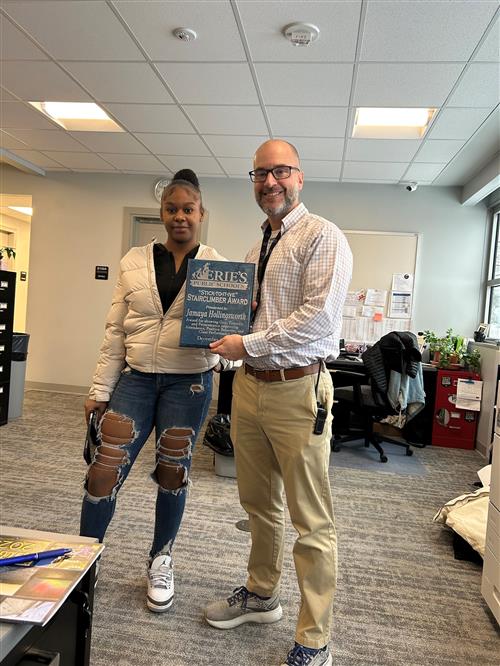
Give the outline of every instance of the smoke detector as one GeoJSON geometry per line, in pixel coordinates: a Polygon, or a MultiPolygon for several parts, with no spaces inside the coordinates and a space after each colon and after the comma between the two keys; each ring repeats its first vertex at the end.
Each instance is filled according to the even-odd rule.
{"type": "Polygon", "coordinates": [[[312,24],[306,23],[294,23],[285,27],[283,31],[284,36],[295,46],[307,46],[318,39],[320,31],[318,27],[312,24]]]}
{"type": "Polygon", "coordinates": [[[194,30],[187,28],[178,28],[173,30],[173,35],[182,41],[187,42],[195,40],[197,38],[197,34],[194,30]]]}

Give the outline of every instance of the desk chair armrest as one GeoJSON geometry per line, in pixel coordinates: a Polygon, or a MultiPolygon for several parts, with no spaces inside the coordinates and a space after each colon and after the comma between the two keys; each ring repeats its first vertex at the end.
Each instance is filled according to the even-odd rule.
{"type": "Polygon", "coordinates": [[[335,370],[334,372],[333,383],[335,388],[339,388],[345,386],[351,386],[365,384],[369,383],[366,373],[359,372],[355,372],[344,370],[335,370]]]}

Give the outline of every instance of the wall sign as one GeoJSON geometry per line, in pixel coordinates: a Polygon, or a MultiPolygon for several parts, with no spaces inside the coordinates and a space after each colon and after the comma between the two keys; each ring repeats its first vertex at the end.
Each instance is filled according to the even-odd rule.
{"type": "Polygon", "coordinates": [[[95,269],[95,279],[98,280],[107,280],[108,278],[109,271],[109,267],[107,266],[96,266],[95,269]]]}

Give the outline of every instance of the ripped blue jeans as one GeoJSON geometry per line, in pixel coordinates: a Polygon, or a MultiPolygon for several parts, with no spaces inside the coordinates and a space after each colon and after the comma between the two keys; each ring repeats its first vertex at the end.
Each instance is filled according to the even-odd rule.
{"type": "Polygon", "coordinates": [[[149,558],[165,553],[170,554],[180,525],[185,507],[189,473],[195,441],[207,414],[212,392],[212,371],[192,374],[169,374],[143,373],[127,367],[122,373],[98,428],[99,444],[87,472],[81,515],[80,535],[96,537],[102,542],[115,510],[117,494],[127,477],[134,462],[154,427],[156,435],[155,467],[151,477],[158,487],[154,536],[149,558]]]}

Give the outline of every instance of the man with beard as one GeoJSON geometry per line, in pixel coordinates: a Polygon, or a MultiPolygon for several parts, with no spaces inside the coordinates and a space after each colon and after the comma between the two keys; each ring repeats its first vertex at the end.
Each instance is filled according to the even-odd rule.
{"type": "Polygon", "coordinates": [[[352,271],[352,255],[344,235],[334,224],[309,212],[299,199],[304,177],[295,147],[283,140],[270,140],[261,145],[254,157],[254,170],[250,172],[257,203],[268,217],[262,226],[263,240],[254,246],[245,259],[257,265],[256,302],[252,331],[247,335],[227,335],[211,344],[212,351],[227,359],[244,361],[234,379],[231,434],[235,449],[236,470],[241,504],[249,515],[252,541],[246,585],[236,589],[229,598],[209,604],[204,612],[208,623],[218,628],[229,629],[246,622],[271,623],[282,617],[279,594],[284,538],[284,490],[292,523],[298,533],[293,550],[296,571],[301,594],[301,603],[293,647],[282,666],[331,666],[332,660],[328,647],[336,582],[336,535],[328,472],[331,433],[332,381],[324,363],[338,356],[342,310],[352,271]]]}

